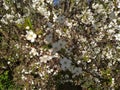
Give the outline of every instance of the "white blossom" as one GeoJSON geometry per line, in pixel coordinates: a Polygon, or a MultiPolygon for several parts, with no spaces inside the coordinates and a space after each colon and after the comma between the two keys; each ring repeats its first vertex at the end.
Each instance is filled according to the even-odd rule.
{"type": "Polygon", "coordinates": [[[66,43],[65,41],[61,40],[59,40],[59,41],[52,44],[53,49],[53,53],[54,52],[58,51],[65,47],[66,43]]]}
{"type": "Polygon", "coordinates": [[[10,9],[9,8],[9,7],[4,1],[3,5],[6,10],[10,9]]]}
{"type": "Polygon", "coordinates": [[[115,36],[116,40],[120,41],[120,34],[115,34],[115,36]]]}
{"type": "Polygon", "coordinates": [[[73,62],[65,57],[64,58],[60,60],[61,68],[61,69],[65,71],[65,70],[69,69],[72,63],[73,62]]]}
{"type": "Polygon", "coordinates": [[[74,74],[76,76],[80,75],[82,72],[82,68],[78,67],[73,67],[71,71],[73,75],[74,74]]]}
{"type": "Polygon", "coordinates": [[[65,16],[58,16],[55,21],[60,23],[64,23],[65,21],[65,16]]]}
{"type": "Polygon", "coordinates": [[[120,0],[118,3],[118,8],[120,8],[120,0]]]}
{"type": "Polygon", "coordinates": [[[34,42],[37,36],[32,30],[28,31],[25,32],[27,32],[26,37],[26,39],[30,41],[30,42],[34,42]]]}
{"type": "Polygon", "coordinates": [[[43,40],[47,43],[52,43],[53,35],[51,32],[50,34],[46,35],[45,40],[43,40]]]}
{"type": "Polygon", "coordinates": [[[50,60],[54,57],[47,55],[42,55],[44,56],[40,56],[40,62],[48,63],[46,62],[50,60]]]}
{"type": "Polygon", "coordinates": [[[14,15],[9,14],[6,14],[2,17],[1,21],[2,23],[7,24],[10,22],[13,22],[14,15]]]}
{"type": "Polygon", "coordinates": [[[38,7],[37,9],[41,14],[47,18],[49,18],[50,14],[50,12],[45,9],[47,8],[43,7],[39,6],[41,7],[38,7]]]}
{"type": "Polygon", "coordinates": [[[24,80],[26,80],[28,78],[26,77],[22,74],[22,75],[21,79],[24,80]]]}
{"type": "Polygon", "coordinates": [[[25,29],[30,29],[30,27],[28,26],[26,26],[25,29]]]}
{"type": "Polygon", "coordinates": [[[38,53],[36,49],[32,47],[30,53],[28,54],[35,56],[37,55],[38,57],[38,53]]]}
{"type": "Polygon", "coordinates": [[[104,13],[104,9],[102,4],[97,4],[99,3],[95,4],[96,3],[92,4],[92,8],[96,10],[98,14],[99,13],[104,13]]]}

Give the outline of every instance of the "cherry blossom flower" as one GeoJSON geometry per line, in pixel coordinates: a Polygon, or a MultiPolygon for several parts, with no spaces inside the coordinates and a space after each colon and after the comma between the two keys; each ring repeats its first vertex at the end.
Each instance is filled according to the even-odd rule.
{"type": "Polygon", "coordinates": [[[30,53],[28,54],[35,56],[37,55],[38,57],[38,53],[36,49],[32,47],[30,53]]]}
{"type": "Polygon", "coordinates": [[[82,72],[82,68],[78,67],[72,66],[73,67],[69,69],[73,75],[73,77],[80,75],[82,72]]]}
{"type": "Polygon", "coordinates": [[[38,59],[40,59],[40,62],[48,63],[46,62],[50,60],[54,57],[47,55],[43,55],[45,56],[42,56],[38,59]]]}
{"type": "Polygon", "coordinates": [[[115,36],[116,40],[120,41],[120,34],[116,34],[115,36]]]}
{"type": "Polygon", "coordinates": [[[69,69],[72,63],[73,62],[65,57],[64,58],[60,60],[61,68],[61,69],[65,71],[65,70],[69,69]]]}
{"type": "Polygon", "coordinates": [[[58,51],[65,47],[66,43],[65,41],[61,40],[59,40],[59,41],[52,44],[53,49],[53,53],[54,52],[58,51]]]}
{"type": "Polygon", "coordinates": [[[27,33],[25,37],[26,37],[26,39],[33,43],[35,40],[37,36],[31,29],[30,31],[26,31],[27,33]]]}

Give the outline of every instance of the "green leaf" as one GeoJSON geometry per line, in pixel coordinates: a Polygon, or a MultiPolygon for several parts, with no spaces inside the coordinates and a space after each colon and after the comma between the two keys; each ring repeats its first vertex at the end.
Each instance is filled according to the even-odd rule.
{"type": "Polygon", "coordinates": [[[89,58],[86,54],[83,58],[84,61],[88,61],[89,59],[89,58]]]}
{"type": "Polygon", "coordinates": [[[47,44],[41,47],[44,49],[48,49],[47,50],[51,48],[52,48],[51,44],[47,44]]]}
{"type": "Polygon", "coordinates": [[[28,16],[25,20],[25,27],[28,26],[32,29],[33,29],[32,22],[31,23],[31,18],[29,17],[28,16]]]}

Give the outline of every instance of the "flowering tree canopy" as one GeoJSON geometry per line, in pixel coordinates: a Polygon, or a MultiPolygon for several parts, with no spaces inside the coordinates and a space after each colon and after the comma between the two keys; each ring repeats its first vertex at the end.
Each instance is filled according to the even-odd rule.
{"type": "MultiPolygon", "coordinates": [[[[0,64],[0,72],[1,74],[7,71],[9,72],[15,85],[19,88],[27,90],[47,90],[45,89],[52,90],[58,90],[62,84],[63,86],[67,83],[70,83],[69,88],[72,88],[71,86],[79,86],[84,89],[91,90],[118,90],[120,86],[119,80],[120,80],[120,0],[1,0],[0,3],[0,64]]],[[[74,88],[74,90],[79,90],[77,89],[74,88]]]]}

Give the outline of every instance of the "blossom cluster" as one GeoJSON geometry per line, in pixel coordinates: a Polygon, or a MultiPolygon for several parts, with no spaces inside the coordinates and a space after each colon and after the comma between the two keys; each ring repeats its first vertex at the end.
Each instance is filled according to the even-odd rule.
{"type": "MultiPolygon", "coordinates": [[[[13,60],[19,60],[19,65],[15,66],[13,72],[14,72],[13,79],[17,84],[23,86],[24,89],[32,90],[37,89],[44,90],[52,88],[52,89],[56,87],[55,83],[56,84],[65,84],[67,81],[75,85],[79,85],[83,88],[86,88],[91,90],[95,89],[100,90],[114,90],[119,89],[120,70],[119,66],[120,60],[120,0],[110,0],[112,1],[104,0],[87,0],[83,1],[79,0],[61,0],[58,5],[53,5],[53,0],[33,0],[29,1],[25,0],[22,2],[11,0],[12,1],[7,0],[3,0],[3,5],[2,9],[6,11],[0,20],[1,25],[0,29],[4,37],[10,37],[11,39],[10,49],[15,48],[19,51],[14,51],[16,55],[10,54],[9,60],[15,64],[16,64],[13,60]],[[8,32],[5,30],[10,28],[11,35],[13,31],[18,34],[19,41],[15,41],[14,42],[15,38],[11,36],[7,36],[8,32]],[[7,34],[3,33],[7,32],[7,34]]],[[[3,54],[1,58],[5,58],[3,54]]]]}

